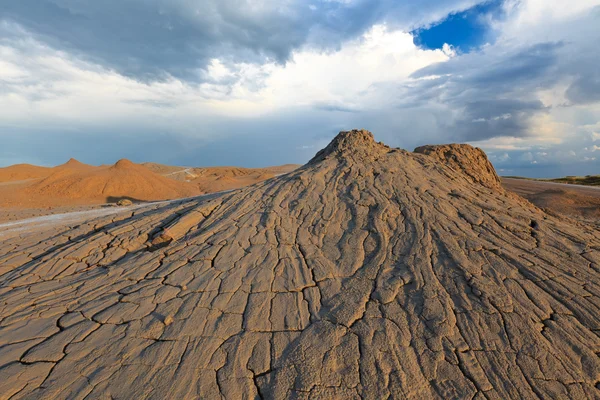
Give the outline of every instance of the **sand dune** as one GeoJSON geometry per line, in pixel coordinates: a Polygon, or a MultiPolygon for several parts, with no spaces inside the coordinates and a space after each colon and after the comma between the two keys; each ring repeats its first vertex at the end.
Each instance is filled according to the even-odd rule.
{"type": "Polygon", "coordinates": [[[503,188],[484,155],[465,145],[452,149],[453,157],[438,157],[449,149],[437,146],[428,155],[390,148],[375,141],[367,131],[343,132],[306,165],[289,174],[222,195],[146,206],[114,215],[32,231],[5,238],[0,254],[0,393],[12,398],[186,398],[345,399],[349,398],[476,399],[598,398],[600,374],[600,232],[592,225],[548,214],[503,188]]]}

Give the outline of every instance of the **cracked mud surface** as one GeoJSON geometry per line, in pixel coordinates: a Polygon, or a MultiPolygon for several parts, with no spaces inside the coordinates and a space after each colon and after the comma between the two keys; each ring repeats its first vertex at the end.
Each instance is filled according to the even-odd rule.
{"type": "Polygon", "coordinates": [[[227,194],[141,208],[75,225],[5,234],[0,250],[0,397],[17,399],[108,398],[304,399],[315,398],[415,399],[600,398],[600,286],[600,232],[581,222],[553,217],[495,186],[478,184],[461,170],[448,167],[434,157],[393,149],[374,142],[368,132],[355,131],[341,134],[310,162],[293,173],[227,194]]]}

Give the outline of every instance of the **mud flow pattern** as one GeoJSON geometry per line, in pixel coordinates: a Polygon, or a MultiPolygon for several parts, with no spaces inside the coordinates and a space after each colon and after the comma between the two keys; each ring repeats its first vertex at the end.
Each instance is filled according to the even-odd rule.
{"type": "Polygon", "coordinates": [[[468,399],[599,398],[600,370],[599,231],[581,222],[550,216],[515,195],[504,191],[484,153],[467,145],[429,146],[413,153],[376,143],[368,131],[342,132],[308,164],[293,172],[246,188],[216,196],[140,207],[74,224],[65,224],[7,236],[0,245],[0,397],[18,399],[71,399],[75,398],[230,399],[256,398],[277,399],[383,399],[468,399]]]}

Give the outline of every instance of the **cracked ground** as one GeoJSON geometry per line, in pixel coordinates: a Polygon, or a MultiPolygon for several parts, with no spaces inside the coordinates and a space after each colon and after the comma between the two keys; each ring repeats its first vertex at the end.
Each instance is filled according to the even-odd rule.
{"type": "Polygon", "coordinates": [[[235,192],[143,207],[78,223],[41,227],[32,231],[7,230],[0,235],[0,399],[193,399],[334,399],[459,399],[600,398],[600,231],[584,222],[547,215],[529,203],[501,189],[484,156],[469,147],[424,149],[414,154],[375,143],[367,131],[344,132],[305,166],[291,173],[235,192]]]}

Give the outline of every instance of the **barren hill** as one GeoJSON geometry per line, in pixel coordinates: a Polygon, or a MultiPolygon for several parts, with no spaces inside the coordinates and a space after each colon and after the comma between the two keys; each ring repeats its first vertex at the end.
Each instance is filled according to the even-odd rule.
{"type": "Polygon", "coordinates": [[[588,225],[551,216],[495,186],[475,183],[469,172],[486,165],[486,159],[463,148],[448,159],[400,150],[376,143],[367,131],[344,132],[305,166],[289,174],[230,193],[143,208],[135,211],[44,231],[5,234],[0,261],[0,393],[13,398],[210,398],[327,399],[338,398],[459,399],[599,398],[600,364],[600,232],[588,225]]]}
{"type": "Polygon", "coordinates": [[[238,188],[250,185],[275,177],[276,175],[286,173],[298,167],[293,165],[288,166],[265,168],[258,168],[254,169],[234,167],[212,167],[195,169],[196,178],[192,182],[197,184],[202,192],[209,193],[238,188]]]}
{"type": "Polygon", "coordinates": [[[53,168],[56,170],[91,170],[101,168],[99,167],[98,167],[83,163],[73,158],[70,158],[67,162],[56,167],[53,168]]]}
{"type": "Polygon", "coordinates": [[[65,163],[55,167],[45,167],[28,164],[16,164],[8,167],[0,168],[0,183],[25,181],[45,178],[57,171],[74,170],[88,170],[96,168],[96,167],[82,163],[75,159],[72,158],[65,163]]]}
{"type": "Polygon", "coordinates": [[[56,168],[55,172],[25,189],[26,194],[32,198],[53,198],[71,200],[79,200],[93,202],[106,202],[111,199],[126,198],[143,201],[158,200],[187,197],[200,194],[194,185],[176,182],[156,174],[144,167],[127,160],[121,160],[109,167],[92,167],[73,161],[56,168]]]}
{"type": "Polygon", "coordinates": [[[31,179],[36,179],[45,177],[52,172],[52,168],[44,167],[37,166],[28,164],[17,164],[8,167],[0,168],[0,183],[9,182],[30,180],[31,179]]]}
{"type": "Polygon", "coordinates": [[[35,216],[76,211],[80,211],[82,207],[96,208],[123,198],[140,201],[173,199],[235,189],[257,183],[291,171],[300,166],[290,164],[286,165],[254,169],[233,167],[188,168],[149,163],[135,164],[123,159],[120,168],[109,165],[95,166],[84,164],[71,158],[68,162],[51,168],[22,164],[0,169],[0,223],[35,216]]]}
{"type": "Polygon", "coordinates": [[[254,184],[297,169],[299,165],[291,164],[262,168],[246,168],[226,166],[218,167],[205,167],[191,168],[169,166],[153,163],[143,163],[144,166],[157,173],[174,180],[188,182],[196,184],[202,193],[212,193],[220,191],[235,189],[254,184]]]}

